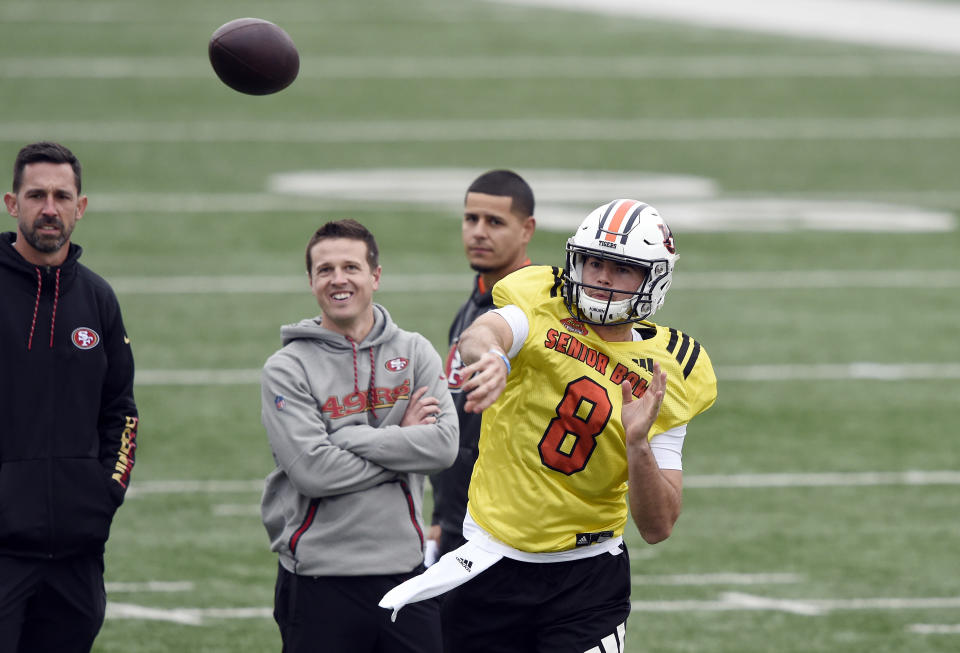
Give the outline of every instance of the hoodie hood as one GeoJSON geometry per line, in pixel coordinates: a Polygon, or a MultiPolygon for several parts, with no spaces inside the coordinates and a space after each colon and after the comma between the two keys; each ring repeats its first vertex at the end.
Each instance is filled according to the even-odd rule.
{"type": "Polygon", "coordinates": [[[61,296],[67,292],[72,285],[77,273],[78,260],[83,250],[80,246],[70,243],[65,261],[59,266],[36,265],[26,260],[13,246],[17,236],[16,232],[0,233],[0,266],[13,270],[20,281],[21,287],[35,295],[32,313],[24,318],[30,322],[29,335],[26,344],[28,350],[32,349],[38,325],[38,312],[43,294],[52,294],[52,309],[49,321],[49,349],[53,347],[57,307],[61,296]]]}
{"type": "Polygon", "coordinates": [[[325,328],[322,323],[322,316],[304,319],[297,323],[281,326],[281,339],[284,346],[294,341],[304,339],[321,341],[324,346],[334,350],[346,350],[366,349],[380,344],[394,337],[398,328],[392,319],[388,311],[381,305],[373,303],[374,324],[371,330],[361,342],[353,341],[348,337],[325,328]]]}

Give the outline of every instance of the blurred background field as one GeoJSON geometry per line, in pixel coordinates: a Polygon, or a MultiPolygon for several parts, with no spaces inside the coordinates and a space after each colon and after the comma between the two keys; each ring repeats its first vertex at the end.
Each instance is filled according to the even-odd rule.
{"type": "Polygon", "coordinates": [[[627,637],[629,651],[934,652],[960,648],[960,585],[956,582],[960,457],[954,440],[960,409],[960,246],[956,215],[960,207],[960,55],[722,29],[644,18],[471,0],[195,2],[0,0],[0,160],[11,164],[19,146],[37,139],[61,140],[82,160],[89,210],[75,233],[85,262],[117,288],[135,350],[142,426],[134,482],[107,547],[108,616],[95,651],[279,651],[279,636],[270,614],[275,564],[257,514],[261,481],[273,466],[259,418],[258,368],[279,345],[279,326],[317,313],[303,273],[303,248],[313,229],[328,219],[353,216],[371,227],[381,244],[385,286],[377,296],[403,327],[422,332],[445,354],[447,328],[471,284],[460,246],[459,212],[465,187],[483,170],[507,166],[530,178],[539,202],[533,261],[562,266],[563,241],[585,212],[619,194],[655,204],[674,228],[681,259],[659,322],[679,328],[705,344],[719,373],[720,400],[690,427],[685,450],[685,510],[671,539],[650,548],[629,528],[635,600],[627,637]],[[243,97],[220,84],[206,63],[206,39],[220,24],[242,15],[266,18],[286,29],[301,50],[301,77],[275,97],[243,97]]]}

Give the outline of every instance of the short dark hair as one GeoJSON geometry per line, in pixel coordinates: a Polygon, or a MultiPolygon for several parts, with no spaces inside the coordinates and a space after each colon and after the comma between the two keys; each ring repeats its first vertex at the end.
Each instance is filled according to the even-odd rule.
{"type": "Polygon", "coordinates": [[[533,216],[535,204],[532,190],[528,183],[519,175],[512,171],[504,169],[497,169],[486,172],[478,177],[470,186],[467,191],[468,194],[472,192],[498,196],[511,196],[511,212],[526,217],[533,216]]]}
{"type": "Polygon", "coordinates": [[[314,245],[322,240],[336,238],[353,239],[363,241],[367,247],[367,261],[372,271],[379,266],[379,250],[373,234],[364,226],[355,220],[351,219],[342,219],[335,221],[330,221],[319,227],[309,240],[306,250],[306,267],[308,275],[312,277],[312,266],[311,251],[314,245]]]}
{"type": "Polygon", "coordinates": [[[24,146],[19,152],[15,160],[12,189],[14,194],[18,193],[22,184],[24,169],[29,164],[41,162],[60,164],[66,163],[71,165],[78,194],[81,190],[81,165],[76,156],[66,147],[57,143],[45,141],[41,141],[24,146]]]}

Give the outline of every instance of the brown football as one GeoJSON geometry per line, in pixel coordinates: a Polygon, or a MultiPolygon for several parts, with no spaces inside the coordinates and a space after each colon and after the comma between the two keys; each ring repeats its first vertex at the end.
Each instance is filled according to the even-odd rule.
{"type": "Polygon", "coordinates": [[[299,54],[292,39],[284,30],[271,22],[256,18],[238,18],[224,24],[213,33],[208,46],[209,59],[216,74],[226,85],[235,90],[249,95],[265,95],[275,93],[289,86],[295,79],[299,71],[299,54]]]}

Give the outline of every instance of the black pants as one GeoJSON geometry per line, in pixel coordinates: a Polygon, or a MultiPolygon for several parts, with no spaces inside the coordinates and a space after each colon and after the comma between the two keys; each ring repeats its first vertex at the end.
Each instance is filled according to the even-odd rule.
{"type": "Polygon", "coordinates": [[[280,566],[276,583],[274,615],[283,641],[283,653],[441,653],[439,600],[432,599],[407,606],[398,613],[396,622],[390,622],[391,611],[377,606],[383,595],[395,586],[417,574],[420,570],[405,574],[377,576],[337,576],[315,577],[295,575],[280,566]]]}
{"type": "Polygon", "coordinates": [[[0,653],[85,653],[91,650],[94,640],[104,621],[106,604],[106,596],[103,580],[103,555],[95,555],[56,560],[45,560],[0,556],[0,653]]]}
{"type": "Polygon", "coordinates": [[[441,557],[447,553],[458,548],[467,542],[463,535],[461,529],[454,532],[442,529],[438,547],[438,557],[441,557]]]}
{"type": "Polygon", "coordinates": [[[630,611],[630,562],[624,547],[620,555],[603,554],[581,560],[551,563],[527,563],[504,558],[475,578],[447,593],[442,605],[444,653],[623,653],[626,621],[630,611]]]}

